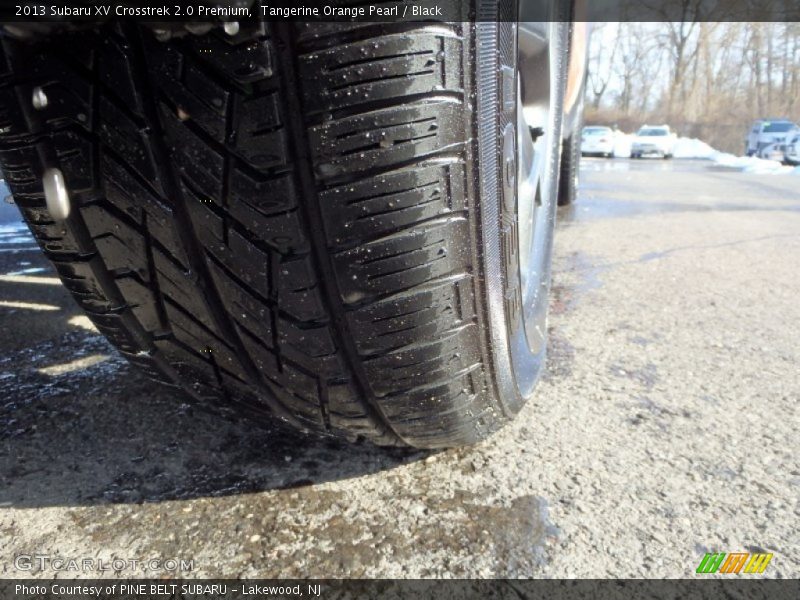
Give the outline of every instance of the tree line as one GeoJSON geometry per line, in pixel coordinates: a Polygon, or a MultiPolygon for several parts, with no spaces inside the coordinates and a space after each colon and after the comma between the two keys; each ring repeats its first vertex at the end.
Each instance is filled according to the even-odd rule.
{"type": "Polygon", "coordinates": [[[702,139],[720,150],[742,153],[747,129],[755,118],[787,118],[797,121],[800,113],[800,22],[712,22],[682,21],[655,23],[601,23],[593,26],[586,91],[587,124],[614,124],[626,131],[632,131],[645,122],[671,125],[679,134],[702,139]]]}

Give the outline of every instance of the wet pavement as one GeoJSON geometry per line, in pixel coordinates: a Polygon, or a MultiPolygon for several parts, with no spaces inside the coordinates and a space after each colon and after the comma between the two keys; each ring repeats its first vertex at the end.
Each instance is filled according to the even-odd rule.
{"type": "Polygon", "coordinates": [[[57,554],[64,558],[193,560],[191,572],[133,570],[82,573],[86,576],[181,575],[185,576],[412,577],[679,577],[691,575],[706,551],[775,553],[766,576],[800,576],[798,428],[800,309],[800,177],[716,172],[701,161],[607,161],[586,160],[579,203],[560,211],[555,254],[548,369],[537,393],[514,424],[475,448],[429,453],[351,446],[209,415],[139,375],[93,329],[60,286],[10,206],[0,204],[0,576],[53,576],[53,571],[16,571],[13,557],[22,554],[57,554]]]}

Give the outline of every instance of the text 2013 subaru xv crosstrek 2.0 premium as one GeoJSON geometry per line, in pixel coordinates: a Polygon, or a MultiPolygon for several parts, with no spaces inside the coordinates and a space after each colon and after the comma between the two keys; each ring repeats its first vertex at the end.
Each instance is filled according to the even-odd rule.
{"type": "Polygon", "coordinates": [[[2,41],[0,164],[22,215],[66,286],[102,333],[130,360],[153,377],[208,405],[250,407],[308,430],[383,444],[433,448],[475,443],[508,422],[530,396],[543,365],[555,205],[574,198],[578,167],[587,26],[574,22],[583,4],[545,0],[465,0],[463,21],[335,22],[249,19],[151,23],[134,21],[5,23],[2,41]],[[550,19],[536,23],[524,18],[532,8],[550,19]]]}

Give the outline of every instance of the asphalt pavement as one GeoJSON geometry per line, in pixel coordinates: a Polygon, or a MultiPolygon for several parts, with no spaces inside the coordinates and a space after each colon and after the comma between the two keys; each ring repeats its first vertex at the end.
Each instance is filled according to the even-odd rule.
{"type": "Polygon", "coordinates": [[[773,552],[765,577],[800,577],[800,415],[800,176],[727,173],[701,161],[584,160],[580,201],[559,211],[551,308],[548,369],[536,395],[513,424],[477,447],[433,453],[386,450],[302,436],[277,428],[267,431],[197,411],[172,392],[149,382],[115,353],[73,303],[8,204],[0,207],[0,577],[53,577],[53,565],[20,560],[23,555],[129,562],[123,571],[61,572],[60,576],[397,577],[691,577],[705,552],[773,552]],[[191,561],[184,571],[170,569],[169,559],[191,561]]]}

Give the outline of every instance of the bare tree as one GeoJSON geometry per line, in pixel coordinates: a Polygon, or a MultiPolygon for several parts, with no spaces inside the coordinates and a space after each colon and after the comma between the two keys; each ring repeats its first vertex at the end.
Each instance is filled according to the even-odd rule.
{"type": "Polygon", "coordinates": [[[630,114],[633,103],[637,96],[646,102],[648,98],[647,89],[641,89],[647,87],[648,73],[652,64],[652,58],[659,48],[648,33],[643,23],[632,23],[621,29],[617,37],[620,49],[619,58],[614,63],[612,68],[621,81],[618,104],[621,111],[626,115],[630,114]]]}
{"type": "MultiPolygon", "coordinates": [[[[619,35],[613,35],[613,41],[610,49],[606,48],[605,39],[605,27],[611,27],[610,23],[596,26],[593,34],[593,38],[602,42],[594,44],[590,55],[588,67],[588,82],[587,89],[592,93],[591,104],[595,109],[599,108],[610,81],[612,70],[612,66],[615,62],[619,45],[619,35]]],[[[619,31],[619,25],[616,26],[619,31]]]]}

